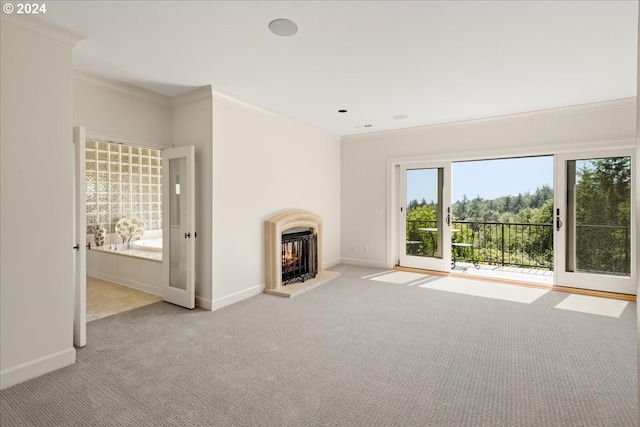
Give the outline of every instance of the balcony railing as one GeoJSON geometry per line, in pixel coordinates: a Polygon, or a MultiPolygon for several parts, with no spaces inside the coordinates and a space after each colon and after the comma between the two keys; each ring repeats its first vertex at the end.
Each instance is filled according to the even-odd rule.
{"type": "MultiPolygon", "coordinates": [[[[534,269],[546,269],[553,270],[553,234],[553,224],[505,223],[453,220],[452,225],[452,260],[498,266],[510,266],[534,269]]],[[[567,268],[571,271],[601,274],[629,276],[631,269],[631,235],[629,226],[613,225],[597,225],[577,224],[575,228],[575,247],[580,249],[568,255],[567,268]]],[[[436,257],[442,256],[437,234],[437,224],[435,220],[409,220],[407,224],[407,255],[436,257]]]]}
{"type": "Polygon", "coordinates": [[[570,270],[587,273],[630,276],[631,272],[631,230],[629,226],[613,225],[575,224],[575,233],[576,248],[580,249],[575,255],[575,262],[567,266],[570,270]]]}
{"type": "MultiPolygon", "coordinates": [[[[457,261],[473,262],[477,264],[524,267],[524,268],[553,269],[553,224],[505,223],[466,221],[452,221],[452,258],[457,261]]],[[[407,251],[408,255],[427,256],[436,256],[439,252],[435,220],[419,220],[415,221],[407,221],[407,251]]]]}

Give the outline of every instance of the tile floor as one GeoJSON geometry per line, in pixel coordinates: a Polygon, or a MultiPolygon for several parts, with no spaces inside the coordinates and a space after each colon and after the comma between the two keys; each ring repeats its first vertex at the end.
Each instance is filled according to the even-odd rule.
{"type": "Polygon", "coordinates": [[[161,297],[143,292],[103,280],[91,277],[87,277],[87,301],[86,305],[87,317],[87,322],[112,315],[157,302],[162,300],[161,297]]]}

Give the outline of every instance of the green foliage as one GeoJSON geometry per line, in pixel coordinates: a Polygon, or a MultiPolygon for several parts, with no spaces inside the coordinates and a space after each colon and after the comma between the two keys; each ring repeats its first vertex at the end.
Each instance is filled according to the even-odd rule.
{"type": "Polygon", "coordinates": [[[541,223],[548,224],[553,222],[553,189],[546,184],[541,188],[537,188],[533,194],[527,193],[521,193],[515,196],[509,195],[490,200],[484,200],[479,195],[471,201],[464,194],[462,200],[455,202],[452,207],[454,217],[463,221],[502,222],[512,223],[516,222],[529,223],[541,223]]]}
{"type": "Polygon", "coordinates": [[[429,204],[423,199],[419,204],[417,200],[412,200],[407,207],[407,253],[412,255],[425,256],[425,255],[432,256],[437,253],[437,241],[434,237],[434,233],[422,230],[419,228],[435,228],[437,223],[436,206],[434,203],[429,204]]]}
{"type": "Polygon", "coordinates": [[[631,169],[629,157],[617,157],[591,160],[577,161],[575,196],[576,213],[575,224],[577,245],[579,249],[576,253],[576,270],[626,275],[630,275],[630,253],[631,169]]]}

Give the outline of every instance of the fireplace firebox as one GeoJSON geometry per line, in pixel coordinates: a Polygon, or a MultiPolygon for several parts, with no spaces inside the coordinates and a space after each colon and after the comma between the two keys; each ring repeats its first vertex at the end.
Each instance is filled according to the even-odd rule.
{"type": "Polygon", "coordinates": [[[287,232],[283,233],[281,238],[282,252],[282,286],[289,284],[315,278],[318,272],[318,240],[317,235],[310,229],[305,231],[287,232]]]}

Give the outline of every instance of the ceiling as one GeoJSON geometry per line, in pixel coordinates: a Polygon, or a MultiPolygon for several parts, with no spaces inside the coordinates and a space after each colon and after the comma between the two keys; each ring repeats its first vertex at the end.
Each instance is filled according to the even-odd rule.
{"type": "Polygon", "coordinates": [[[638,1],[374,1],[64,1],[48,2],[45,20],[88,36],[74,48],[73,61],[75,69],[132,84],[170,96],[206,85],[228,95],[339,134],[346,135],[473,119],[636,96],[638,1]],[[289,18],[298,24],[298,34],[287,38],[270,33],[267,25],[276,18],[289,18]]]}

